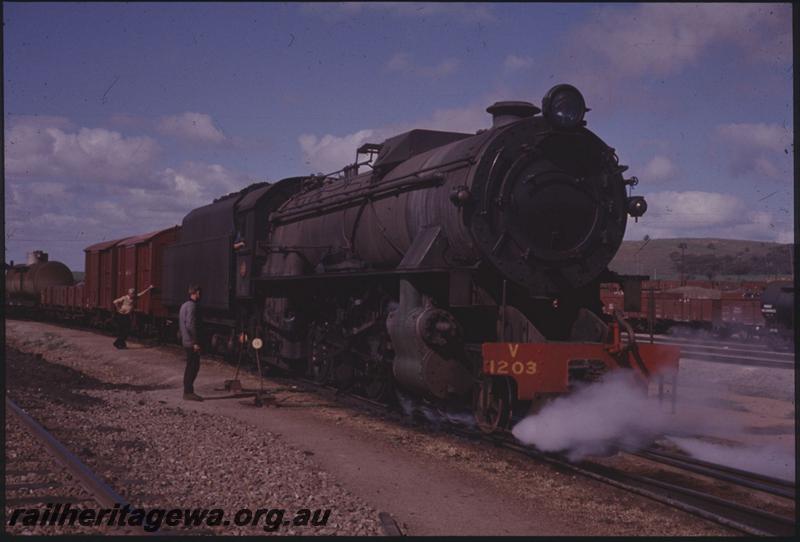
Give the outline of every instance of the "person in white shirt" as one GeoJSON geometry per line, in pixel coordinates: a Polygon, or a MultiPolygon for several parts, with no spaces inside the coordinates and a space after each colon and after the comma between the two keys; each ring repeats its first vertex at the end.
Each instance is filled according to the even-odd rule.
{"type": "Polygon", "coordinates": [[[131,328],[131,318],[137,299],[143,295],[147,294],[154,286],[151,284],[148,288],[137,294],[135,288],[130,288],[127,294],[113,301],[116,311],[115,317],[118,331],[117,338],[113,344],[118,349],[127,349],[126,340],[131,328]]]}

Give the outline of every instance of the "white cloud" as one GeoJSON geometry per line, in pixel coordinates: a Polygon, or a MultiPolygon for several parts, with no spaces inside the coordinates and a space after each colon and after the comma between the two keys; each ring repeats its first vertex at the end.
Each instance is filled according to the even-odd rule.
{"type": "Polygon", "coordinates": [[[305,13],[322,16],[330,20],[339,20],[368,13],[381,13],[399,17],[414,18],[444,17],[464,23],[471,23],[490,22],[496,20],[490,5],[474,3],[458,3],[440,2],[436,3],[406,2],[328,2],[324,3],[303,3],[301,10],[305,13]]]}
{"type": "Polygon", "coordinates": [[[156,128],[160,133],[191,142],[197,143],[216,144],[222,143],[226,141],[226,136],[215,124],[210,115],[202,113],[190,112],[185,112],[179,115],[162,117],[157,123],[156,128]]]}
{"type": "Polygon", "coordinates": [[[730,156],[730,170],[732,175],[739,176],[751,174],[763,178],[785,181],[790,181],[792,177],[792,141],[793,135],[791,129],[777,124],[753,123],[731,123],[717,126],[716,134],[724,149],[730,156]]]}
{"type": "Polygon", "coordinates": [[[784,126],[776,124],[752,123],[731,123],[717,126],[717,132],[726,139],[735,144],[778,152],[782,152],[790,146],[792,141],[792,132],[784,126]]]}
{"type": "Polygon", "coordinates": [[[109,119],[109,123],[122,129],[134,130],[152,130],[154,125],[153,120],[145,117],[132,115],[121,113],[110,115],[109,119]]]}
{"type": "Polygon", "coordinates": [[[524,70],[530,68],[535,64],[533,58],[525,56],[520,56],[513,54],[509,54],[506,58],[503,65],[506,70],[511,71],[524,70]]]}
{"type": "Polygon", "coordinates": [[[400,52],[393,55],[386,63],[384,67],[387,71],[435,79],[449,75],[455,72],[458,68],[460,63],[457,59],[447,58],[434,65],[419,65],[414,62],[408,53],[400,52]]]}
{"type": "Polygon", "coordinates": [[[129,222],[130,217],[126,209],[128,207],[116,202],[104,200],[105,201],[94,202],[93,207],[99,216],[105,220],[120,221],[129,222]]]}
{"type": "Polygon", "coordinates": [[[194,208],[211,203],[213,199],[244,187],[252,181],[247,175],[213,163],[187,162],[176,166],[149,173],[146,179],[147,185],[99,183],[91,185],[21,180],[7,180],[6,219],[6,246],[13,259],[22,258],[27,251],[43,248],[53,255],[61,253],[75,269],[83,269],[81,248],[102,240],[118,238],[177,225],[187,213],[194,208]]]}
{"type": "MultiPolygon", "coordinates": [[[[479,105],[456,108],[438,109],[433,112],[430,118],[421,120],[413,124],[416,127],[438,130],[468,133],[474,133],[479,129],[491,127],[491,117],[486,111],[486,107],[493,103],[488,99],[485,105],[479,105]]],[[[406,129],[411,129],[412,125],[409,125],[406,129]]]]}
{"type": "Polygon", "coordinates": [[[340,137],[329,134],[319,137],[312,134],[303,134],[297,139],[305,157],[305,162],[312,167],[315,172],[322,173],[329,173],[341,168],[354,160],[356,149],[365,142],[376,142],[385,138],[380,135],[383,131],[366,129],[340,137]]]}
{"type": "Polygon", "coordinates": [[[7,126],[23,125],[29,127],[40,129],[49,128],[58,128],[68,132],[77,128],[72,121],[65,117],[60,116],[38,115],[17,115],[9,114],[7,117],[7,126]]]}
{"type": "Polygon", "coordinates": [[[64,183],[52,182],[28,182],[28,188],[33,195],[37,196],[58,198],[63,201],[63,200],[72,196],[67,192],[67,188],[64,183]]]}
{"type": "Polygon", "coordinates": [[[782,242],[790,242],[793,237],[791,216],[778,219],[772,212],[757,209],[753,204],[747,204],[741,199],[730,194],[698,191],[664,191],[646,194],[649,209],[637,224],[630,220],[625,238],[640,240],[645,233],[654,238],[699,237],[764,240],[782,242]]]}
{"type": "Polygon", "coordinates": [[[53,226],[57,228],[62,228],[76,224],[80,219],[77,217],[70,215],[58,213],[45,213],[40,216],[42,223],[53,226]]]}
{"type": "Polygon", "coordinates": [[[340,136],[329,134],[319,136],[312,134],[303,134],[298,139],[305,161],[315,172],[328,173],[341,169],[344,165],[354,162],[356,149],[365,142],[380,143],[389,138],[415,128],[472,133],[491,124],[491,118],[485,111],[485,106],[470,106],[462,108],[437,109],[427,118],[411,122],[377,128],[359,130],[353,133],[340,136]]]}
{"type": "Polygon", "coordinates": [[[159,152],[158,144],[150,137],[125,137],[121,133],[100,128],[80,128],[75,132],[67,131],[68,121],[51,118],[50,122],[27,117],[15,119],[5,136],[5,160],[6,174],[13,178],[42,176],[114,181],[122,181],[145,174],[159,152]]]}
{"type": "MultiPolygon", "coordinates": [[[[167,168],[157,173],[163,191],[163,197],[168,199],[175,198],[186,211],[192,208],[210,203],[215,198],[243,188],[248,182],[248,178],[244,174],[230,170],[219,164],[210,164],[198,162],[187,162],[176,168],[167,168]]],[[[140,197],[143,192],[139,192],[140,197]]]]}
{"type": "Polygon", "coordinates": [[[785,62],[791,61],[791,40],[784,37],[790,31],[791,7],[787,5],[749,4],[697,4],[654,3],[627,7],[601,7],[591,19],[574,30],[572,37],[574,59],[592,57],[588,64],[592,64],[599,58],[612,69],[613,76],[666,75],[676,73],[695,62],[716,43],[727,43],[740,49],[745,56],[755,61],[768,54],[772,59],[781,58],[785,62]],[[776,42],[772,38],[777,33],[785,38],[776,42]]]}
{"type": "Polygon", "coordinates": [[[712,192],[692,191],[679,192],[673,191],[665,191],[652,194],[648,197],[649,209],[646,215],[649,219],[660,224],[680,225],[697,228],[713,226],[724,226],[732,224],[739,220],[746,211],[744,204],[740,199],[732,195],[712,192]]]}
{"type": "Polygon", "coordinates": [[[406,71],[411,68],[411,64],[410,55],[406,53],[395,53],[385,65],[385,68],[389,71],[406,71]]]}
{"type": "Polygon", "coordinates": [[[643,167],[641,175],[643,181],[648,181],[657,182],[669,180],[675,176],[677,169],[673,162],[667,157],[660,155],[656,155],[643,167]]]}

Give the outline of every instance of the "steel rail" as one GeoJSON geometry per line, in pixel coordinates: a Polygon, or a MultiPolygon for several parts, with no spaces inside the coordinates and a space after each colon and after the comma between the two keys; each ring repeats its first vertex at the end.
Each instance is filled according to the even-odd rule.
{"type": "Polygon", "coordinates": [[[680,346],[682,351],[693,353],[700,355],[706,355],[738,359],[766,361],[782,361],[788,364],[793,364],[795,360],[793,355],[788,355],[783,353],[727,348],[721,348],[712,346],[690,345],[684,345],[676,343],[656,342],[653,344],[667,344],[680,346]]]}
{"type": "Polygon", "coordinates": [[[722,356],[711,356],[707,354],[682,352],[681,360],[690,361],[698,361],[712,363],[727,364],[743,366],[758,367],[772,368],[788,370],[795,370],[795,363],[791,362],[766,361],[742,359],[742,360],[733,359],[722,356]]]}
{"type": "MultiPolygon", "coordinates": [[[[705,344],[707,343],[716,345],[742,346],[746,346],[750,348],[761,349],[767,350],[767,345],[760,343],[749,343],[745,341],[727,340],[722,340],[712,337],[688,337],[677,335],[670,335],[662,333],[654,333],[653,337],[656,342],[660,341],[677,342],[689,344],[705,344]]],[[[647,332],[636,332],[637,339],[650,339],[650,334],[647,332]]]]}
{"type": "Polygon", "coordinates": [[[673,466],[692,472],[709,476],[715,479],[727,481],[741,486],[759,490],[774,495],[794,499],[796,491],[795,484],[791,481],[785,480],[701,460],[690,457],[652,450],[639,451],[631,454],[653,461],[673,466]]]}
{"type": "MultiPolygon", "coordinates": [[[[765,359],[784,360],[788,362],[793,362],[795,358],[793,353],[771,351],[763,349],[747,348],[724,346],[718,346],[710,344],[688,343],[683,343],[668,341],[662,341],[656,340],[653,344],[662,344],[679,346],[682,348],[693,350],[719,354],[727,354],[743,356],[753,356],[765,359]]],[[[649,339],[643,340],[637,337],[637,342],[649,343],[649,339]]]]}
{"type": "MultiPolygon", "coordinates": [[[[681,360],[726,364],[745,366],[761,367],[791,370],[795,369],[795,363],[794,359],[790,359],[783,361],[762,357],[735,355],[733,351],[729,354],[716,353],[712,352],[704,351],[702,347],[695,347],[680,345],[681,349],[681,360]]],[[[627,340],[622,340],[623,345],[629,344],[627,340]]],[[[657,342],[653,344],[669,344],[657,342]]]]}
{"type": "MultiPolygon", "coordinates": [[[[794,361],[794,354],[789,352],[780,352],[754,348],[742,347],[720,346],[711,344],[691,343],[683,343],[675,341],[664,341],[656,340],[653,344],[663,344],[680,346],[687,349],[707,351],[711,353],[726,354],[751,355],[765,359],[783,359],[789,361],[794,361]]],[[[641,339],[637,336],[637,342],[647,343],[649,339],[641,339]]]]}
{"type": "Polygon", "coordinates": [[[104,507],[111,508],[117,504],[121,507],[125,507],[129,503],[85,465],[80,459],[57,440],[42,426],[14,402],[6,396],[6,405],[9,409],[47,449],[60,464],[76,477],[82,486],[104,507]]]}
{"type": "Polygon", "coordinates": [[[576,465],[551,454],[547,454],[515,443],[505,441],[501,445],[560,468],[569,470],[641,495],[745,533],[763,536],[789,536],[796,533],[795,519],[781,516],[746,506],[708,494],[647,477],[630,473],[595,463],[583,463],[576,465]]]}

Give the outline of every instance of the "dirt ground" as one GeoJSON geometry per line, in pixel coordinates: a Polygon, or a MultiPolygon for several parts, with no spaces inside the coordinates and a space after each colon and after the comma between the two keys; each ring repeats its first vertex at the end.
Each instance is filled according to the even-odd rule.
{"type": "MultiPolygon", "coordinates": [[[[261,436],[270,441],[277,436],[283,444],[308,459],[310,468],[363,504],[362,512],[386,511],[395,518],[405,535],[537,535],[654,536],[730,535],[734,532],[704,520],[598,482],[562,473],[501,449],[367,415],[350,407],[269,379],[264,383],[275,399],[273,406],[254,407],[252,398],[218,398],[228,394],[220,389],[225,379],[231,378],[234,368],[204,357],[195,389],[210,400],[200,403],[182,401],[181,392],[184,358],[180,349],[148,347],[130,340],[128,351],[117,351],[108,336],[33,322],[7,321],[7,346],[40,355],[44,361],[63,367],[65,377],[59,390],[41,390],[56,402],[71,394],[87,395],[87,407],[93,399],[82,391],[94,388],[121,398],[108,408],[130,408],[126,415],[145,425],[153,407],[179,411],[202,428],[202,419],[213,419],[207,430],[223,432],[225,424],[246,435],[261,436]]],[[[207,474],[222,477],[227,485],[234,488],[249,476],[247,462],[239,460],[223,472],[207,474]]],[[[232,445],[240,457],[242,450],[235,440],[227,443],[221,433],[216,451],[223,463],[232,445]]],[[[258,388],[258,380],[250,374],[241,377],[245,388],[258,388]]],[[[176,450],[191,454],[191,448],[176,442],[176,450]]],[[[282,476],[280,465],[271,470],[271,478],[282,476]]],[[[312,482],[301,490],[314,494],[312,482]]],[[[34,374],[38,368],[32,363],[29,371],[34,374]]],[[[170,450],[159,450],[169,458],[170,450]]],[[[7,381],[10,390],[15,383],[7,381]]]]}

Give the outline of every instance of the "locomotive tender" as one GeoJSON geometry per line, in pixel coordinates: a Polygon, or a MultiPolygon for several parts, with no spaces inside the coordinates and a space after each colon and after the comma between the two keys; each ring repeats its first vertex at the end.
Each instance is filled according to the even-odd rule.
{"type": "Polygon", "coordinates": [[[489,431],[507,424],[512,413],[525,411],[550,394],[566,392],[575,381],[595,379],[605,371],[625,366],[644,378],[668,366],[677,368],[676,348],[631,343],[623,348],[619,340],[619,322],[603,322],[599,282],[620,279],[606,268],[623,240],[628,215],[637,218],[647,210],[644,198],[627,195],[637,178],[625,179],[614,150],[584,126],[585,103],[580,91],[569,85],[557,85],[545,95],[541,109],[528,102],[498,102],[486,109],[492,116],[492,127],[473,134],[416,129],[358,150],[370,158],[333,174],[288,178],[271,184],[259,183],[190,212],[184,219],[176,243],[164,249],[163,302],[174,311],[185,299],[189,283],[202,286],[204,319],[215,350],[234,354],[245,338],[260,338],[266,346],[260,355],[270,364],[290,370],[303,370],[320,380],[382,399],[396,387],[434,401],[472,400],[477,421],[489,431]]]}
{"type": "MultiPolygon", "coordinates": [[[[93,245],[86,249],[86,283],[73,293],[70,313],[96,322],[109,321],[111,300],[128,288],[156,284],[151,304],[139,307],[135,319],[140,328],[168,336],[191,283],[202,286],[201,315],[211,351],[236,359],[247,356],[291,372],[304,372],[318,380],[383,401],[398,390],[441,404],[470,404],[479,427],[489,432],[501,428],[578,383],[596,380],[609,370],[627,369],[644,384],[657,373],[677,370],[679,350],[672,346],[640,344],[620,314],[604,315],[599,284],[616,282],[635,294],[641,284],[606,268],[621,244],[629,215],[637,219],[647,210],[644,198],[628,193],[639,180],[626,178],[614,150],[586,128],[584,97],[571,85],[556,85],[544,96],[541,109],[528,102],[497,102],[488,108],[493,125],[474,134],[416,129],[360,148],[356,154],[370,157],[332,174],[288,178],[272,183],[256,183],[188,213],[180,227],[93,245]],[[623,328],[630,336],[626,344],[619,337],[623,328]]],[[[42,304],[52,308],[61,288],[45,288],[42,304]]]]}

